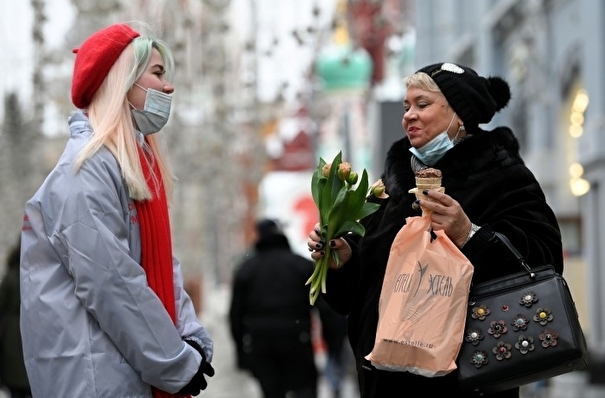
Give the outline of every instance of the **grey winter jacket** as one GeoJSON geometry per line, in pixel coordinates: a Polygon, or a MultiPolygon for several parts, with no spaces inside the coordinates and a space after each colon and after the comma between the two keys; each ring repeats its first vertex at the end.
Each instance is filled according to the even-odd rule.
{"type": "Polygon", "coordinates": [[[22,233],[21,270],[21,326],[25,361],[34,397],[62,397],[148,398],[152,396],[151,385],[173,394],[177,392],[191,380],[198,370],[202,356],[181,339],[187,336],[194,336],[201,340],[208,360],[212,359],[213,343],[205,328],[200,324],[191,301],[184,289],[180,263],[173,258],[175,293],[178,322],[176,327],[156,294],[149,288],[141,263],[140,231],[135,206],[121,177],[119,166],[110,152],[104,148],[85,162],[79,172],[74,172],[73,161],[92,134],[87,117],[79,112],[70,117],[71,136],[60,159],[41,187],[26,204],[22,233]]]}

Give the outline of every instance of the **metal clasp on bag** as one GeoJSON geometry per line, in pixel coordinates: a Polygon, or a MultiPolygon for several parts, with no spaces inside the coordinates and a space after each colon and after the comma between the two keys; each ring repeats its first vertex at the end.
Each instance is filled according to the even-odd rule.
{"type": "Polygon", "coordinates": [[[523,258],[520,258],[518,259],[521,264],[528,272],[531,279],[534,279],[536,276],[536,274],[532,271],[530,266],[529,265],[523,258]]]}

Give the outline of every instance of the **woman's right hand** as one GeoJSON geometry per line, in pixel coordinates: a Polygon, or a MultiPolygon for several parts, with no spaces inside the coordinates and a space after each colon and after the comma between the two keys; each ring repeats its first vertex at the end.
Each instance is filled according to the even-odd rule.
{"type": "MultiPolygon", "coordinates": [[[[333,259],[330,260],[329,267],[335,269],[342,267],[352,256],[352,251],[350,246],[344,238],[340,238],[330,240],[329,244],[332,251],[336,252],[341,262],[337,266],[333,259]]],[[[311,257],[313,260],[317,260],[321,258],[325,255],[324,243],[322,240],[320,234],[320,225],[318,222],[310,233],[308,241],[308,249],[311,253],[311,257]]]]}

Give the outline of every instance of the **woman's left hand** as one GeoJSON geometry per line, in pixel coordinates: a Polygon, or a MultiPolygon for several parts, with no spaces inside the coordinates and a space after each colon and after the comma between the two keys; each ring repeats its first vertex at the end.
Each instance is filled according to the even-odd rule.
{"type": "Polygon", "coordinates": [[[469,231],[471,227],[471,221],[462,208],[459,203],[450,196],[442,192],[435,190],[427,190],[422,193],[430,198],[430,200],[422,200],[419,202],[420,206],[431,212],[431,225],[434,230],[443,230],[453,243],[460,247],[465,243],[469,231]]]}

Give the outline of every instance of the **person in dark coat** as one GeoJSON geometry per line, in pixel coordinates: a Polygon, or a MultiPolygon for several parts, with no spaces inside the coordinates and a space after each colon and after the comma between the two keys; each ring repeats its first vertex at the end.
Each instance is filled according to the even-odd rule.
{"type": "MultiPolygon", "coordinates": [[[[494,231],[505,234],[529,263],[534,265],[551,264],[561,274],[563,270],[563,252],[559,225],[540,185],[519,154],[519,143],[511,129],[503,126],[487,131],[478,126],[490,122],[495,114],[507,105],[511,97],[509,85],[499,77],[482,77],[469,67],[448,63],[438,63],[424,67],[406,79],[407,91],[403,102],[404,112],[402,123],[406,136],[392,145],[387,154],[381,179],[386,188],[385,195],[370,197],[381,205],[378,211],[362,220],[366,230],[364,238],[346,237],[323,243],[319,235],[320,225],[310,232],[308,244],[313,260],[324,256],[323,245],[328,243],[340,256],[339,268],[333,261],[327,275],[327,291],[323,298],[336,310],[348,316],[348,333],[355,355],[361,398],[392,396],[392,391],[399,391],[400,396],[406,396],[405,390],[424,391],[431,396],[475,397],[473,393],[460,390],[456,370],[442,377],[429,378],[406,372],[392,372],[375,369],[365,357],[372,351],[376,335],[380,295],[391,244],[408,217],[420,216],[422,208],[432,211],[431,222],[433,230],[443,230],[474,266],[473,284],[520,271],[519,265],[508,251],[494,239],[494,231]],[[418,200],[409,190],[415,188],[415,173],[429,167],[441,170],[444,193],[428,189],[428,200],[418,200]]],[[[516,388],[486,397],[518,398],[520,389],[516,388]]]]}
{"type": "Polygon", "coordinates": [[[350,346],[347,337],[347,320],[345,316],[333,310],[325,301],[322,297],[318,297],[315,305],[318,310],[321,323],[322,336],[326,349],[326,362],[323,371],[323,375],[328,382],[331,392],[331,398],[340,398],[343,393],[343,385],[349,369],[352,355],[350,346]]]}
{"type": "Polygon", "coordinates": [[[229,313],[230,329],[236,348],[238,367],[249,370],[259,383],[265,398],[285,398],[287,393],[293,392],[296,398],[317,398],[317,387],[318,372],[315,362],[312,340],[312,318],[314,310],[309,301],[309,292],[310,286],[305,284],[313,272],[313,263],[308,259],[292,252],[287,238],[275,220],[265,219],[257,222],[256,229],[258,235],[253,252],[239,265],[234,275],[232,295],[229,313]]]}
{"type": "Polygon", "coordinates": [[[24,398],[31,397],[30,386],[24,362],[20,329],[20,289],[19,276],[20,254],[20,242],[10,249],[6,261],[6,270],[0,286],[0,381],[10,392],[10,398],[24,398]]]}

